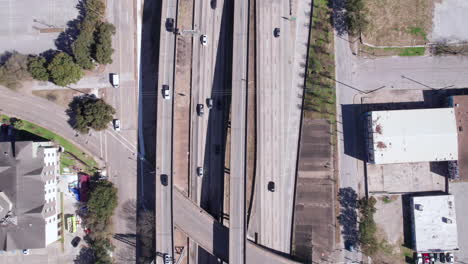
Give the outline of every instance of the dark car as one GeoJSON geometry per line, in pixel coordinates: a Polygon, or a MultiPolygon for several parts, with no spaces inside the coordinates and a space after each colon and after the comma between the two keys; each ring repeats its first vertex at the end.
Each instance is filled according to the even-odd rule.
{"type": "Polygon", "coordinates": [[[217,0],[211,0],[210,4],[212,9],[216,9],[217,5],[217,0]]]}
{"type": "Polygon", "coordinates": [[[202,104],[197,104],[197,112],[198,116],[203,116],[204,112],[204,105],[202,104]]]}
{"type": "Polygon", "coordinates": [[[446,257],[445,253],[441,253],[439,254],[440,260],[441,263],[445,263],[446,261],[446,257]]]}
{"type": "Polygon", "coordinates": [[[272,181],[269,182],[267,187],[270,192],[275,192],[275,183],[272,181]]]}
{"type": "Polygon", "coordinates": [[[161,182],[161,183],[163,186],[167,186],[168,184],[168,175],[166,174],[161,174],[160,178],[161,182]]]}
{"type": "Polygon", "coordinates": [[[174,32],[174,19],[172,18],[167,18],[166,20],[165,27],[166,25],[166,30],[169,32],[174,32]]]}
{"type": "Polygon", "coordinates": [[[71,243],[73,247],[77,247],[81,240],[81,238],[77,236],[78,237],[73,238],[73,241],[72,239],[71,243]]]}
{"type": "Polygon", "coordinates": [[[208,109],[211,109],[213,106],[213,99],[212,98],[208,98],[207,97],[206,102],[208,109]]]}
{"type": "Polygon", "coordinates": [[[280,28],[275,28],[273,34],[274,32],[274,37],[278,38],[280,35],[280,28]]]}

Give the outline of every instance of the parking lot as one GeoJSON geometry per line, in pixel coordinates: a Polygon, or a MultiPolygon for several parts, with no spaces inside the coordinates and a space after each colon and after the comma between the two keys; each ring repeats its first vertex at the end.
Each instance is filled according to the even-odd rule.
{"type": "Polygon", "coordinates": [[[11,50],[15,50],[22,53],[39,53],[52,48],[56,47],[54,42],[62,30],[66,28],[68,21],[75,19],[79,13],[76,7],[78,0],[44,0],[40,1],[32,0],[2,0],[0,3],[0,13],[3,23],[0,24],[0,52],[11,50]]]}
{"type": "Polygon", "coordinates": [[[442,1],[436,1],[434,8],[433,15],[433,31],[431,35],[431,41],[444,41],[453,42],[468,41],[468,27],[465,26],[466,19],[466,15],[468,11],[468,1],[464,0],[444,0],[442,1]]]}

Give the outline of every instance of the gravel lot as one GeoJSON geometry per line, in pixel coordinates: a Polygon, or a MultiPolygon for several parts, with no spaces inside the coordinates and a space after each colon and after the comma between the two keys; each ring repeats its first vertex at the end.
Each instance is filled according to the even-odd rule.
{"type": "Polygon", "coordinates": [[[455,196],[455,200],[458,234],[458,240],[460,251],[455,253],[456,263],[468,263],[468,208],[466,205],[468,204],[468,182],[460,182],[456,183],[450,183],[450,192],[455,196]]]}
{"type": "Polygon", "coordinates": [[[15,50],[22,53],[40,53],[44,51],[55,47],[54,42],[60,32],[44,33],[39,31],[50,30],[56,31],[66,28],[67,22],[76,18],[78,14],[78,10],[76,7],[78,0],[1,0],[0,3],[0,15],[3,23],[0,23],[0,52],[11,50],[15,50]]]}
{"type": "Polygon", "coordinates": [[[468,41],[468,28],[466,25],[467,20],[466,15],[468,12],[468,1],[464,0],[445,0],[441,1],[436,1],[435,6],[433,13],[433,30],[431,38],[431,41],[435,41],[446,40],[450,42],[468,41]]]}

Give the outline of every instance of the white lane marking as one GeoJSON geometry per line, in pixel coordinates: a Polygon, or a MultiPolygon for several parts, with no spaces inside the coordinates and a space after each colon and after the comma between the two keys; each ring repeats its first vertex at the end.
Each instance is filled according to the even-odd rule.
{"type": "Polygon", "coordinates": [[[113,133],[109,131],[105,131],[112,136],[120,143],[126,148],[132,152],[133,153],[137,152],[136,151],[136,147],[131,146],[129,147],[126,143],[122,141],[113,133]]]}
{"type": "Polygon", "coordinates": [[[105,142],[104,146],[105,152],[105,161],[107,164],[107,151],[108,153],[107,148],[108,148],[107,141],[107,133],[105,133],[104,136],[105,142]]]}

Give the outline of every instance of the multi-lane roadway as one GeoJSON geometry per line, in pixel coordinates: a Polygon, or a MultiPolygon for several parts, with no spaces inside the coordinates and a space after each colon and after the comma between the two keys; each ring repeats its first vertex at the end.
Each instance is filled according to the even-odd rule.
{"type": "Polygon", "coordinates": [[[156,258],[157,263],[164,263],[164,258],[170,258],[174,257],[172,203],[172,188],[173,184],[172,180],[173,172],[172,152],[173,136],[173,110],[175,50],[175,35],[174,31],[176,23],[177,11],[177,0],[162,1],[162,9],[160,36],[158,78],[156,90],[158,92],[157,99],[156,152],[155,189],[156,215],[155,221],[156,227],[156,256],[162,256],[156,258]],[[163,86],[169,86],[169,93],[164,96],[163,86]]]}

